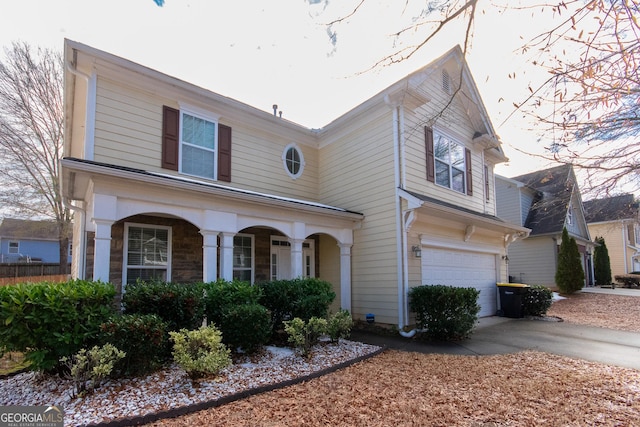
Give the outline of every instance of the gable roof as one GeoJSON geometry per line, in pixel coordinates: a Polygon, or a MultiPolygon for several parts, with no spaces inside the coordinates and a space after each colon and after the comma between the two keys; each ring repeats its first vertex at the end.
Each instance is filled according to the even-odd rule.
{"type": "Polygon", "coordinates": [[[638,202],[635,202],[633,194],[624,194],[617,196],[590,200],[583,203],[587,223],[591,223],[613,221],[617,221],[626,219],[637,220],[639,216],[638,202]]]}
{"type": "MultiPolygon", "coordinates": [[[[58,241],[58,226],[54,221],[42,220],[30,220],[10,218],[4,218],[0,224],[0,238],[27,240],[53,240],[58,241]]],[[[71,230],[68,236],[71,237],[71,230]]]]}
{"type": "Polygon", "coordinates": [[[536,195],[530,209],[524,226],[531,229],[531,235],[558,233],[562,232],[573,192],[576,185],[576,179],[571,165],[563,165],[510,178],[523,184],[535,191],[536,195]]]}

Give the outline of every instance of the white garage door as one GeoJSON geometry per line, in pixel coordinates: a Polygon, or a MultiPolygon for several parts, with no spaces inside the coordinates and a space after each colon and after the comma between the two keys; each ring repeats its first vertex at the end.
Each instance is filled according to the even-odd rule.
{"type": "Polygon", "coordinates": [[[495,255],[491,254],[475,252],[468,252],[448,249],[423,247],[422,254],[422,284],[443,285],[466,287],[474,287],[480,291],[478,302],[481,307],[479,317],[492,316],[496,314],[496,300],[497,296],[496,281],[495,255]]]}

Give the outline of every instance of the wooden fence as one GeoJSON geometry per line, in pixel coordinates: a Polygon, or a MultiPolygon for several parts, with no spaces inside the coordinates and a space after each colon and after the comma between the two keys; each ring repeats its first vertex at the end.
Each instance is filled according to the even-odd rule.
{"type": "Polygon", "coordinates": [[[70,280],[70,275],[65,274],[61,275],[32,276],[18,277],[0,278],[0,286],[11,285],[21,283],[27,283],[50,282],[65,282],[70,280]]]}
{"type": "MultiPolygon", "coordinates": [[[[55,276],[61,274],[61,268],[59,264],[55,263],[0,263],[0,278],[20,278],[40,276],[55,276]]],[[[68,271],[71,271],[68,265],[68,271]]]]}

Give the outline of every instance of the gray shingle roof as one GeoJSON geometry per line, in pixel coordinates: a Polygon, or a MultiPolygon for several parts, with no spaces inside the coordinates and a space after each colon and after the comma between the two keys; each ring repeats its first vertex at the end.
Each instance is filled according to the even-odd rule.
{"type": "Polygon", "coordinates": [[[8,218],[4,218],[0,224],[0,238],[39,240],[58,240],[58,229],[56,223],[53,221],[39,220],[31,220],[8,218]]]}
{"type": "Polygon", "coordinates": [[[524,226],[532,230],[530,235],[538,235],[562,232],[570,203],[573,190],[576,183],[576,179],[571,164],[559,166],[510,178],[534,190],[536,195],[530,209],[524,226]]]}
{"type": "Polygon", "coordinates": [[[587,223],[591,223],[611,221],[626,219],[638,219],[638,202],[635,201],[633,194],[625,194],[606,198],[590,200],[583,203],[587,223]]]}

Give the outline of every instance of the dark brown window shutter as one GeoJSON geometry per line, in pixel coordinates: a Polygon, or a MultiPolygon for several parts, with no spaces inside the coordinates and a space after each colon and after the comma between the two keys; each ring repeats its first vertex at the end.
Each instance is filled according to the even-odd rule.
{"type": "Polygon", "coordinates": [[[219,124],[218,129],[218,175],[217,179],[220,181],[231,182],[231,137],[232,131],[231,127],[219,124]]]}
{"type": "Polygon", "coordinates": [[[485,185],[485,193],[486,201],[490,201],[490,191],[489,172],[489,167],[486,165],[484,165],[485,185]]]}
{"type": "Polygon", "coordinates": [[[180,115],[179,110],[167,106],[163,106],[162,144],[162,163],[161,167],[163,168],[178,171],[179,153],[179,122],[180,115]]]}
{"type": "Polygon", "coordinates": [[[433,132],[432,128],[425,126],[424,130],[425,132],[426,159],[427,180],[431,182],[435,182],[435,162],[434,149],[433,132]]]}
{"type": "Polygon", "coordinates": [[[470,149],[466,148],[465,151],[466,174],[467,188],[467,195],[473,196],[473,189],[472,170],[471,157],[471,153],[470,149]]]}

